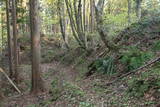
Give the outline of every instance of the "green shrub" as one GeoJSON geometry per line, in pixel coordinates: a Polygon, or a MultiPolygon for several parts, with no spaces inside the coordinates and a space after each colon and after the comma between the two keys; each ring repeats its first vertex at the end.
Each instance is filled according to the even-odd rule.
{"type": "Polygon", "coordinates": [[[151,89],[157,89],[155,88],[159,89],[160,87],[160,79],[156,78],[151,78],[153,79],[142,80],[144,79],[133,79],[133,80],[129,82],[129,87],[127,91],[128,95],[136,97],[143,97],[145,93],[149,91],[151,89]]]}
{"type": "Polygon", "coordinates": [[[150,92],[155,92],[151,94],[155,97],[156,97],[159,96],[160,98],[160,90],[159,92],[160,86],[160,77],[159,79],[160,73],[160,65],[158,64],[157,64],[148,71],[146,72],[142,72],[141,75],[136,76],[138,75],[136,75],[133,77],[128,81],[128,85],[127,94],[130,96],[139,97],[143,97],[145,93],[150,92]],[[156,96],[155,95],[154,93],[156,93],[156,96]]]}
{"type": "Polygon", "coordinates": [[[156,42],[155,42],[153,46],[153,50],[156,51],[160,51],[160,40],[156,42]]]}
{"type": "Polygon", "coordinates": [[[55,50],[46,50],[46,51],[42,53],[42,62],[47,63],[51,62],[55,54],[55,50]]]}
{"type": "Polygon", "coordinates": [[[112,57],[107,57],[105,58],[99,59],[95,61],[92,67],[95,67],[97,71],[98,72],[99,72],[110,75],[115,73],[116,69],[115,70],[114,58],[112,57]]]}
{"type": "Polygon", "coordinates": [[[153,57],[153,53],[149,52],[145,52],[138,49],[134,47],[130,47],[132,48],[128,48],[130,49],[122,53],[122,59],[121,57],[120,62],[126,65],[127,67],[126,71],[134,70],[135,69],[143,65],[145,62],[153,57]]]}
{"type": "Polygon", "coordinates": [[[59,89],[58,84],[58,79],[54,79],[56,80],[53,80],[51,84],[52,88],[50,91],[50,93],[52,96],[52,101],[56,101],[59,97],[61,93],[61,89],[59,89]]]}

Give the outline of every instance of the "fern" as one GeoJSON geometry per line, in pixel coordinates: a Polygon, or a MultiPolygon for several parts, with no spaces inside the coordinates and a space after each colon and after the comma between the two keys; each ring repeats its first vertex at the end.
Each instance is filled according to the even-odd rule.
{"type": "Polygon", "coordinates": [[[160,79],[158,78],[159,79],[155,78],[152,78],[147,80],[143,79],[136,78],[138,79],[135,79],[129,83],[129,88],[127,90],[128,95],[130,96],[139,97],[143,97],[145,93],[149,91],[151,89],[153,89],[158,90],[160,87],[160,79]]]}
{"type": "Polygon", "coordinates": [[[145,62],[153,57],[153,53],[149,52],[145,52],[141,51],[135,47],[131,47],[128,51],[122,53],[122,59],[121,57],[120,62],[126,65],[127,67],[126,71],[129,71],[137,68],[143,65],[144,63],[145,62]]]}
{"type": "Polygon", "coordinates": [[[160,51],[160,40],[156,42],[153,46],[153,51],[160,51]]]}
{"type": "Polygon", "coordinates": [[[100,59],[96,60],[93,66],[96,68],[97,72],[100,72],[106,74],[111,75],[115,73],[115,69],[114,58],[112,57],[107,57],[103,59],[100,59]]]}

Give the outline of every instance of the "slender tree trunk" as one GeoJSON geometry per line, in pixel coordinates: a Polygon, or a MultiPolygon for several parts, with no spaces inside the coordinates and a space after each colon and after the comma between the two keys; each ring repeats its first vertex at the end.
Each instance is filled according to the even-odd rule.
{"type": "Polygon", "coordinates": [[[95,29],[95,11],[94,4],[94,0],[90,0],[90,30],[92,33],[95,29]]]}
{"type": "Polygon", "coordinates": [[[87,46],[88,42],[87,44],[87,39],[86,30],[87,32],[86,27],[87,29],[86,24],[87,24],[86,21],[86,0],[83,0],[83,31],[84,37],[85,47],[88,48],[88,44],[87,46]]]}
{"type": "Polygon", "coordinates": [[[8,48],[9,62],[9,66],[10,76],[12,79],[13,75],[13,67],[12,58],[13,60],[12,51],[12,42],[10,32],[10,24],[9,11],[9,7],[10,9],[9,5],[9,1],[7,0],[6,0],[6,9],[7,23],[7,34],[8,44],[8,48]]]}
{"type": "Polygon", "coordinates": [[[132,4],[131,0],[128,0],[128,22],[130,25],[131,21],[131,4],[132,4]]]}
{"type": "Polygon", "coordinates": [[[2,53],[3,55],[4,43],[4,28],[3,23],[4,17],[3,19],[4,14],[2,12],[1,17],[1,43],[2,53]]]}
{"type": "Polygon", "coordinates": [[[62,14],[64,26],[64,30],[65,38],[64,39],[65,45],[67,48],[68,49],[69,49],[68,38],[68,36],[66,32],[66,26],[67,28],[66,21],[66,13],[65,0],[63,2],[62,14]]]}
{"type": "Polygon", "coordinates": [[[31,43],[32,51],[32,84],[31,93],[33,94],[37,94],[42,91],[44,91],[44,86],[43,88],[42,80],[40,76],[40,55],[41,57],[40,48],[40,28],[39,13],[38,7],[39,5],[39,1],[37,0],[30,0],[30,23],[31,35],[32,45],[31,43]]]}
{"type": "Polygon", "coordinates": [[[59,20],[61,31],[62,37],[64,41],[65,46],[68,50],[69,48],[68,41],[67,37],[68,37],[66,34],[66,27],[65,14],[65,6],[64,1],[62,2],[63,1],[58,1],[58,5],[57,5],[59,16],[59,20]],[[62,7],[62,8],[61,9],[61,7],[62,7]]]}
{"type": "Polygon", "coordinates": [[[83,29],[85,33],[86,27],[86,0],[83,0],[83,29]]]}
{"type": "Polygon", "coordinates": [[[80,46],[83,46],[83,44],[79,38],[77,32],[76,31],[77,29],[74,18],[73,17],[73,11],[71,7],[71,5],[70,5],[68,0],[65,0],[66,5],[69,18],[70,19],[71,29],[74,37],[80,46]]]}
{"type": "Polygon", "coordinates": [[[109,50],[116,50],[117,49],[117,45],[116,47],[115,44],[110,40],[109,39],[108,35],[104,28],[103,19],[103,14],[104,4],[105,0],[99,0],[97,6],[95,6],[96,14],[97,28],[98,31],[101,38],[101,39],[105,45],[109,50]]]}
{"type": "Polygon", "coordinates": [[[86,44],[86,39],[84,31],[83,21],[82,6],[82,0],[74,0],[72,4],[70,0],[70,2],[67,0],[65,0],[67,8],[67,10],[69,17],[72,31],[73,35],[77,41],[80,46],[85,49],[87,49],[86,44]]]}
{"type": "Polygon", "coordinates": [[[136,14],[139,20],[141,17],[141,8],[142,0],[136,0],[136,14]]]}
{"type": "Polygon", "coordinates": [[[13,34],[14,48],[14,77],[16,82],[18,83],[18,69],[17,71],[18,63],[18,58],[17,54],[18,56],[17,49],[17,22],[16,9],[16,4],[15,0],[12,0],[12,16],[13,30],[13,34]]]}

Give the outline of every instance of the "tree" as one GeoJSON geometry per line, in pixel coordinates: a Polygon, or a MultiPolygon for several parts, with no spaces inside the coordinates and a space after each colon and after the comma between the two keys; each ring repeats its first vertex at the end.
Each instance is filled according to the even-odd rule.
{"type": "Polygon", "coordinates": [[[92,33],[95,29],[95,11],[94,4],[94,0],[90,0],[90,30],[92,33]]]}
{"type": "Polygon", "coordinates": [[[4,17],[3,18],[4,14],[5,13],[1,13],[1,32],[2,30],[1,35],[1,44],[2,52],[3,54],[4,42],[4,27],[3,25],[4,21],[3,23],[4,17]]]}
{"type": "Polygon", "coordinates": [[[110,41],[107,33],[104,28],[103,19],[103,13],[105,0],[99,0],[97,4],[97,6],[95,6],[96,17],[97,25],[97,29],[99,34],[101,38],[101,39],[105,45],[109,50],[116,50],[116,48],[115,44],[110,41]]]}
{"type": "Polygon", "coordinates": [[[136,0],[136,14],[139,20],[141,17],[141,8],[142,0],[136,0]]]}
{"type": "Polygon", "coordinates": [[[82,0],[74,0],[72,4],[71,0],[70,2],[67,0],[65,0],[68,14],[70,21],[72,31],[73,35],[74,36],[76,40],[82,48],[87,49],[86,37],[84,29],[84,25],[85,25],[83,21],[82,10],[82,0]]]}
{"type": "Polygon", "coordinates": [[[131,4],[132,4],[131,0],[127,0],[128,2],[128,23],[131,23],[131,4]]]}
{"type": "Polygon", "coordinates": [[[11,45],[12,42],[10,32],[10,20],[9,16],[10,18],[9,13],[9,0],[6,0],[6,9],[7,23],[7,35],[8,43],[7,41],[8,45],[8,49],[9,61],[9,66],[10,76],[12,79],[13,75],[13,67],[12,58],[13,60],[12,51],[12,43],[11,45]]]}
{"type": "Polygon", "coordinates": [[[32,44],[31,42],[32,54],[32,85],[31,92],[32,94],[36,94],[44,90],[44,89],[42,81],[40,74],[40,55],[41,57],[40,48],[40,27],[39,12],[39,1],[37,0],[31,0],[29,1],[30,7],[30,26],[31,34],[31,38],[32,44]]]}
{"type": "Polygon", "coordinates": [[[19,76],[17,68],[18,66],[18,60],[17,45],[17,17],[16,12],[17,14],[16,9],[16,1],[14,0],[12,0],[12,22],[13,26],[12,24],[13,28],[13,36],[14,48],[14,52],[13,50],[14,54],[14,77],[16,82],[18,83],[19,79],[18,81],[18,74],[19,76]]]}
{"type": "Polygon", "coordinates": [[[57,2],[58,6],[57,4],[59,18],[59,22],[61,30],[62,37],[65,44],[65,46],[68,50],[69,48],[68,41],[68,37],[66,33],[66,27],[65,14],[65,1],[63,0],[58,0],[58,4],[57,2]]]}

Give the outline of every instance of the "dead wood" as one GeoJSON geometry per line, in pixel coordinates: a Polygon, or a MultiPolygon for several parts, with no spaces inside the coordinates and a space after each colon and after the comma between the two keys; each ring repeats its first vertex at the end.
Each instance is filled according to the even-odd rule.
{"type": "Polygon", "coordinates": [[[15,88],[18,93],[22,94],[22,93],[19,89],[9,77],[5,71],[1,68],[0,67],[0,72],[5,76],[11,85],[15,88]]]}
{"type": "Polygon", "coordinates": [[[128,76],[132,74],[137,73],[135,72],[143,69],[156,63],[160,61],[160,57],[159,57],[155,59],[150,61],[146,64],[145,65],[138,68],[123,75],[122,75],[114,80],[106,84],[107,86],[112,84],[118,81],[118,80],[128,76]]]}

